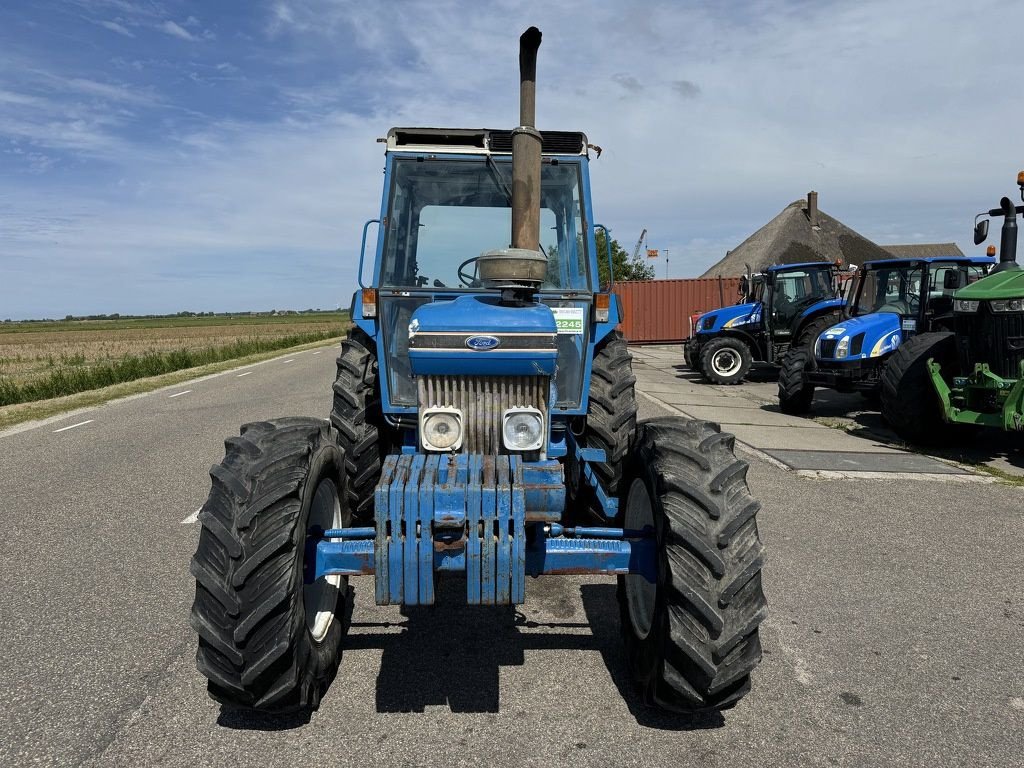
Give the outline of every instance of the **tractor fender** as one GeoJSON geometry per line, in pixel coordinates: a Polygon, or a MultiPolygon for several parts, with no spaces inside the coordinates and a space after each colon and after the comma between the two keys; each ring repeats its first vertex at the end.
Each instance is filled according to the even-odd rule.
{"type": "Polygon", "coordinates": [[[846,299],[835,298],[817,302],[810,306],[800,314],[798,331],[807,322],[812,321],[821,315],[837,311],[842,311],[846,306],[846,299]]]}
{"type": "Polygon", "coordinates": [[[352,323],[365,333],[372,339],[376,340],[378,329],[377,321],[373,318],[364,318],[362,310],[362,298],[361,291],[357,290],[353,294],[349,312],[352,323]]]}
{"type": "Polygon", "coordinates": [[[900,315],[893,313],[874,313],[846,319],[827,329],[821,334],[815,344],[815,356],[817,360],[837,362],[883,357],[895,351],[903,341],[903,334],[900,315]],[[835,352],[843,339],[847,339],[848,353],[846,357],[836,357],[835,352]],[[825,354],[824,350],[831,348],[832,354],[825,354]],[[825,345],[834,340],[835,345],[825,345]]]}

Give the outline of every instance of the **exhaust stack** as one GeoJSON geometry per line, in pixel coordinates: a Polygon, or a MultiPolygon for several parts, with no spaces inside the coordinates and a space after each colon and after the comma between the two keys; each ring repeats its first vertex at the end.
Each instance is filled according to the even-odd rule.
{"type": "Polygon", "coordinates": [[[535,126],[536,98],[536,68],[537,54],[542,36],[538,28],[530,26],[520,37],[520,125],[513,130],[512,234],[511,247],[538,251],[540,243],[540,187],[542,138],[535,126]]]}
{"type": "Polygon", "coordinates": [[[995,209],[1002,214],[1004,219],[1001,234],[999,262],[991,272],[998,272],[1017,269],[1021,268],[1016,263],[1017,235],[1016,206],[1008,197],[1003,197],[1000,202],[1000,209],[995,209]]]}

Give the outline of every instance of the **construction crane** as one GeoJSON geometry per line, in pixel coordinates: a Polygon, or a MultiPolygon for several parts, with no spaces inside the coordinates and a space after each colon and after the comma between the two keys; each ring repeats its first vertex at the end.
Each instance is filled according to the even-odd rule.
{"type": "Polygon", "coordinates": [[[646,227],[642,231],[634,249],[632,256],[632,261],[637,261],[641,248],[641,247],[645,240],[647,232],[646,227]]]}

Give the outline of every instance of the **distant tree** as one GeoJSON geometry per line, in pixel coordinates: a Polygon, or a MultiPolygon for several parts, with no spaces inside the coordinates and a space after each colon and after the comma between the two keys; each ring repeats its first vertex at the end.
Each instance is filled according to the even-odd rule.
{"type": "MultiPolygon", "coordinates": [[[[649,280],[655,278],[655,269],[640,259],[634,261],[626,250],[615,239],[611,238],[612,259],[615,281],[649,280]]],[[[600,284],[605,285],[609,280],[606,246],[606,237],[603,230],[598,230],[596,234],[599,277],[600,284]]]]}

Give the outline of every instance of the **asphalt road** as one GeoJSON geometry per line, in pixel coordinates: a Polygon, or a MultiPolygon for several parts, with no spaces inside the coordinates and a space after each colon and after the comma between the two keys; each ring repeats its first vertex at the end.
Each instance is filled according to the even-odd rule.
{"type": "MultiPolygon", "coordinates": [[[[194,665],[195,639],[186,622],[194,588],[187,567],[199,533],[191,517],[206,497],[209,466],[222,456],[222,440],[246,421],[286,414],[327,415],[335,351],[299,353],[0,436],[0,515],[7,533],[0,541],[0,692],[0,765],[306,765],[681,766],[792,765],[1024,766],[1024,492],[1020,487],[926,481],[867,482],[806,479],[754,458],[748,479],[765,506],[758,521],[770,555],[764,578],[771,614],[761,632],[766,655],[749,696],[722,717],[687,719],[655,713],[639,705],[626,679],[612,580],[593,578],[550,578],[529,581],[527,602],[519,611],[461,607],[457,581],[440,584],[441,606],[419,610],[374,607],[371,580],[355,579],[356,608],[340,671],[321,708],[309,721],[275,721],[223,712],[209,698],[194,665]]],[[[642,416],[659,415],[657,405],[644,399],[642,416]]]]}

